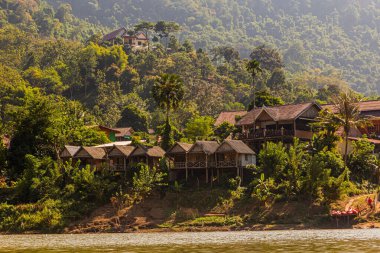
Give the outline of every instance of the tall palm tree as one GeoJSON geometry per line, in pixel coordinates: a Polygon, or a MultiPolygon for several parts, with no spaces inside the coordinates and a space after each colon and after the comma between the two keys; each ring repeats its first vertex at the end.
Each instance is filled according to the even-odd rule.
{"type": "Polygon", "coordinates": [[[341,93],[338,97],[333,98],[333,110],[328,112],[324,114],[325,116],[321,117],[320,120],[322,124],[325,123],[331,125],[335,125],[343,128],[344,138],[345,143],[344,156],[344,161],[347,165],[348,151],[348,140],[351,129],[364,127],[371,124],[368,117],[361,117],[360,112],[359,106],[358,104],[360,101],[355,94],[351,91],[341,93]]]}
{"type": "Polygon", "coordinates": [[[255,109],[256,95],[255,97],[256,88],[255,81],[257,76],[263,71],[258,61],[254,59],[253,59],[249,61],[246,66],[247,71],[251,74],[252,80],[253,99],[253,109],[255,109]]]}
{"type": "Polygon", "coordinates": [[[166,112],[166,121],[165,128],[163,136],[162,147],[166,149],[170,148],[171,142],[171,129],[169,115],[170,117],[170,111],[177,109],[184,96],[184,88],[182,79],[178,75],[172,74],[161,74],[153,86],[152,91],[152,95],[159,107],[166,112]]]}

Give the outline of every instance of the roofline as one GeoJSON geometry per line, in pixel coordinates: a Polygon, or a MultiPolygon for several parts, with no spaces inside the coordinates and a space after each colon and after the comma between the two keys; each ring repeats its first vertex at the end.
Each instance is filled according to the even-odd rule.
{"type": "MultiPolygon", "coordinates": [[[[216,141],[196,141],[193,145],[189,150],[188,153],[192,152],[192,151],[196,145],[197,143],[204,142],[216,142],[220,147],[220,144],[216,141]]],[[[202,151],[204,152],[196,152],[198,153],[202,153],[209,154],[209,153],[202,151]]]]}
{"type": "Polygon", "coordinates": [[[255,152],[247,145],[243,142],[248,148],[250,148],[253,153],[241,153],[237,151],[234,147],[230,145],[230,140],[224,140],[216,150],[215,153],[218,153],[219,148],[221,148],[224,143],[225,145],[225,143],[229,145],[236,153],[241,154],[256,154],[256,152],[255,152]]]}
{"type": "Polygon", "coordinates": [[[297,115],[294,119],[298,119],[305,111],[309,110],[312,106],[316,105],[320,110],[324,110],[323,109],[319,104],[315,102],[311,102],[311,104],[297,115]]]}
{"type": "Polygon", "coordinates": [[[185,152],[186,153],[188,153],[191,149],[192,148],[194,144],[190,144],[188,145],[192,145],[192,146],[187,152],[179,143],[181,142],[176,142],[176,144],[171,147],[166,153],[166,154],[170,154],[173,148],[174,149],[176,146],[180,146],[185,152]]]}

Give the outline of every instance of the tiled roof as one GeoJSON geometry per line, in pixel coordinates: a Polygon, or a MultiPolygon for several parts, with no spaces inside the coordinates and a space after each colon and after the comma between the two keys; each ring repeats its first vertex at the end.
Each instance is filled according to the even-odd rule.
{"type": "MultiPolygon", "coordinates": [[[[255,152],[248,146],[242,141],[240,140],[225,140],[220,146],[220,148],[223,144],[224,143],[228,144],[232,149],[236,151],[236,153],[241,154],[255,154],[255,152]]],[[[219,147],[217,151],[216,149],[216,153],[218,153],[219,147]]]]}
{"type": "Polygon", "coordinates": [[[316,103],[304,103],[302,104],[294,104],[278,106],[268,107],[262,107],[254,109],[247,113],[237,124],[238,125],[250,125],[254,123],[259,115],[264,111],[275,121],[293,120],[297,118],[303,112],[310,107],[316,103]]]}
{"type": "MultiPolygon", "coordinates": [[[[359,106],[359,110],[362,112],[379,111],[380,111],[380,100],[376,100],[372,101],[362,101],[356,104],[360,105],[359,106]]],[[[330,104],[322,106],[323,109],[328,109],[335,113],[335,112],[338,112],[333,104],[330,104]]]]}
{"type": "Polygon", "coordinates": [[[211,154],[215,153],[215,152],[220,145],[218,142],[214,141],[197,141],[192,147],[189,151],[190,154],[196,147],[200,147],[203,152],[207,154],[211,154]]]}
{"type": "Polygon", "coordinates": [[[232,112],[221,112],[217,119],[216,120],[214,125],[217,126],[221,125],[222,123],[227,122],[233,125],[237,124],[236,123],[236,116],[238,116],[242,117],[247,114],[247,111],[234,111],[232,112]]]}
{"type": "Polygon", "coordinates": [[[123,27],[120,28],[110,33],[103,36],[103,41],[109,41],[117,38],[118,37],[125,35],[127,33],[127,29],[123,27]]]}

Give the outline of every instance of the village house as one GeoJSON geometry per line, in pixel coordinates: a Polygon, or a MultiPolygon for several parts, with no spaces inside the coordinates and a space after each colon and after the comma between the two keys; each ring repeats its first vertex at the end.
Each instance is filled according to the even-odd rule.
{"type": "Polygon", "coordinates": [[[129,164],[129,158],[132,152],[134,151],[135,147],[131,146],[115,146],[108,151],[108,156],[110,167],[110,169],[116,172],[126,172],[129,164]]]}
{"type": "Polygon", "coordinates": [[[243,177],[245,167],[251,164],[256,164],[256,157],[255,152],[251,149],[243,142],[239,140],[226,140],[221,144],[215,141],[198,141],[194,144],[180,143],[176,143],[166,154],[170,161],[171,180],[176,179],[185,178],[187,182],[190,172],[192,177],[203,178],[207,184],[210,180],[210,176],[213,181],[214,175],[219,181],[220,177],[220,174],[225,172],[238,176],[243,177]]]}
{"type": "Polygon", "coordinates": [[[92,168],[96,168],[96,170],[100,170],[101,168],[107,164],[107,155],[105,149],[96,147],[81,147],[74,156],[74,159],[79,160],[82,168],[88,165],[92,167],[92,168]]]}
{"type": "MultiPolygon", "coordinates": [[[[353,149],[353,142],[357,141],[361,139],[363,135],[366,135],[368,141],[375,145],[375,153],[380,155],[380,100],[374,100],[370,101],[362,101],[358,103],[360,114],[363,117],[367,117],[371,124],[366,127],[358,129],[352,128],[350,131],[349,136],[348,149],[348,153],[351,153],[353,149]]],[[[336,107],[331,104],[322,106],[323,109],[327,109],[334,113],[338,112],[336,107]]],[[[343,155],[345,147],[344,139],[338,143],[338,149],[343,155]]],[[[344,133],[342,128],[338,130],[337,134],[343,137],[344,133]]]]}
{"type": "Polygon", "coordinates": [[[144,33],[142,32],[137,32],[133,34],[129,34],[127,29],[123,27],[120,28],[105,35],[104,35],[102,39],[102,43],[107,42],[112,43],[112,45],[116,44],[120,42],[124,45],[128,45],[132,48],[144,48],[148,46],[148,39],[144,33]]]}
{"type": "Polygon", "coordinates": [[[123,128],[114,128],[112,129],[118,132],[115,135],[116,140],[117,142],[128,141],[132,140],[132,137],[135,131],[134,130],[132,127],[127,127],[123,128]]]}
{"type": "Polygon", "coordinates": [[[130,166],[133,166],[133,164],[143,163],[148,165],[150,168],[159,166],[159,163],[162,158],[165,157],[165,152],[161,147],[157,146],[149,147],[141,145],[137,145],[136,147],[131,154],[130,153],[129,160],[130,166]]]}
{"type": "Polygon", "coordinates": [[[310,141],[313,135],[310,124],[314,122],[322,108],[317,103],[305,103],[301,104],[295,104],[267,107],[260,107],[252,110],[245,115],[242,119],[238,121],[236,125],[242,128],[242,132],[239,136],[239,139],[242,140],[255,151],[259,151],[263,143],[267,141],[281,141],[285,143],[291,143],[295,137],[300,139],[302,141],[310,141]]]}
{"type": "Polygon", "coordinates": [[[67,162],[71,160],[74,161],[74,157],[76,153],[80,150],[80,146],[75,146],[65,145],[65,146],[61,153],[60,154],[60,158],[61,158],[63,162],[67,162]]]}

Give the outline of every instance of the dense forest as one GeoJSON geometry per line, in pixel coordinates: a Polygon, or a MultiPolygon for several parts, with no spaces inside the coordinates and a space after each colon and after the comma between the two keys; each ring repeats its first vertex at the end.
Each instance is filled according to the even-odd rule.
{"type": "Polygon", "coordinates": [[[172,20],[179,23],[182,27],[180,34],[180,40],[189,39],[194,43],[196,48],[204,48],[211,49],[218,46],[231,46],[237,49],[244,57],[248,57],[252,48],[263,43],[280,49],[285,59],[286,68],[292,72],[309,69],[320,69],[324,71],[332,71],[336,69],[349,84],[358,91],[368,94],[375,94],[380,91],[379,57],[380,43],[380,3],[375,0],[324,0],[320,1],[300,0],[285,1],[279,0],[189,0],[97,0],[87,1],[65,0],[48,0],[57,7],[62,3],[71,3],[74,15],[95,24],[108,26],[113,28],[121,26],[130,27],[141,20],[157,21],[162,20],[172,20]]]}

